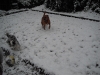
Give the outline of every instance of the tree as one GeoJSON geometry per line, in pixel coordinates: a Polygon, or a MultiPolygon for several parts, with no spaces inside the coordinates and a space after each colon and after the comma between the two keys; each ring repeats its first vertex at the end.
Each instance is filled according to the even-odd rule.
{"type": "Polygon", "coordinates": [[[89,1],[87,2],[85,8],[84,6],[84,11],[85,11],[89,10],[91,2],[91,0],[87,0],[89,1]]]}
{"type": "Polygon", "coordinates": [[[73,0],[46,0],[45,3],[46,3],[46,7],[52,10],[58,11],[62,11],[69,12],[73,11],[74,8],[73,4],[73,0]]]}

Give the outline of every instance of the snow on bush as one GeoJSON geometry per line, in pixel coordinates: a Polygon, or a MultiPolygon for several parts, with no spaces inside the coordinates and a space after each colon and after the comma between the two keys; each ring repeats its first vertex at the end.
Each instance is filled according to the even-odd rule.
{"type": "MultiPolygon", "coordinates": [[[[98,0],[99,1],[95,0],[97,1],[91,0],[45,0],[45,6],[50,9],[52,10],[64,12],[72,12],[83,11],[87,11],[92,8],[94,7],[100,7],[100,1],[98,0]],[[97,6],[97,4],[98,4],[98,5],[97,6]]],[[[95,9],[98,11],[98,9],[96,8],[95,9]]]]}
{"type": "Polygon", "coordinates": [[[18,0],[19,4],[20,3],[24,6],[30,6],[31,4],[30,5],[31,1],[32,0],[18,0]]]}

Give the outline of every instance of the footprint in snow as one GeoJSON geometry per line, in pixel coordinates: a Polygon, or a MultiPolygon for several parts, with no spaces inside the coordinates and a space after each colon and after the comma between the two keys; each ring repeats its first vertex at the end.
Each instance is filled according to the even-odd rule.
{"type": "Polygon", "coordinates": [[[93,37],[91,35],[88,37],[93,37]]]}
{"type": "Polygon", "coordinates": [[[80,46],[80,48],[83,48],[83,46],[80,46]]]}
{"type": "Polygon", "coordinates": [[[94,48],[100,48],[98,46],[94,45],[92,45],[92,48],[96,47],[94,48]]]}
{"type": "Polygon", "coordinates": [[[50,52],[53,52],[53,50],[50,50],[50,52]]]}
{"type": "Polygon", "coordinates": [[[82,42],[84,41],[83,39],[82,42]]]}
{"type": "Polygon", "coordinates": [[[72,52],[73,52],[72,49],[72,48],[71,46],[68,50],[72,52]]]}
{"type": "Polygon", "coordinates": [[[69,28],[68,30],[70,30],[69,28]]]}

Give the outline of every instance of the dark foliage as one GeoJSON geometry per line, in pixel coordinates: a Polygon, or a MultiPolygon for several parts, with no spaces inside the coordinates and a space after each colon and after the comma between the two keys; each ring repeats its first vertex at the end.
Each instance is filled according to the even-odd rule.
{"type": "Polygon", "coordinates": [[[4,10],[8,10],[11,9],[11,0],[0,0],[0,9],[4,10]]]}
{"type": "Polygon", "coordinates": [[[42,4],[45,2],[45,6],[51,10],[57,11],[60,12],[73,12],[82,11],[86,11],[90,9],[96,12],[100,13],[100,0],[0,0],[0,9],[5,10],[15,9],[26,8],[30,8],[41,5],[42,4]]]}
{"type": "Polygon", "coordinates": [[[44,3],[44,0],[38,0],[40,1],[36,0],[24,0],[26,1],[22,0],[18,0],[18,7],[21,8],[31,8],[37,6],[38,6],[44,3]]]}
{"type": "Polygon", "coordinates": [[[44,0],[0,0],[0,9],[2,10],[6,10],[7,11],[11,9],[15,9],[26,8],[31,8],[37,6],[38,6],[44,3],[44,0]]]}
{"type": "Polygon", "coordinates": [[[91,10],[99,12],[100,10],[100,9],[96,9],[99,8],[100,8],[100,0],[45,0],[45,6],[50,9],[53,10],[57,11],[60,12],[58,11],[63,12],[71,12],[84,11],[82,10],[86,11],[90,9],[93,9],[91,10]]]}
{"type": "Polygon", "coordinates": [[[46,7],[52,10],[58,11],[71,12],[74,8],[73,4],[73,0],[46,0],[46,7]]]}

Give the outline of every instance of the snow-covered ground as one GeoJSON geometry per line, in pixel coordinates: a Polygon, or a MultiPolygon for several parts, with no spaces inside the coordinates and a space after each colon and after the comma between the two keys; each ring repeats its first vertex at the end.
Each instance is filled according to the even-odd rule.
{"type": "MultiPolygon", "coordinates": [[[[87,18],[93,19],[100,20],[100,14],[94,12],[90,10],[89,10],[85,12],[84,11],[80,12],[72,13],[68,13],[64,12],[66,13],[60,12],[60,13],[68,15],[73,15],[74,16],[87,18]]],[[[46,11],[52,12],[55,13],[53,12],[55,11],[52,11],[47,8],[43,5],[41,5],[41,6],[33,8],[31,9],[38,10],[43,11],[41,10],[46,11]]],[[[57,13],[59,12],[55,12],[56,13],[57,13]]]]}
{"type": "MultiPolygon", "coordinates": [[[[27,59],[34,63],[38,66],[41,67],[47,71],[45,72],[49,72],[52,73],[56,75],[100,75],[100,22],[96,22],[85,20],[78,19],[66,17],[58,15],[48,14],[50,18],[51,22],[51,29],[48,29],[48,25],[45,31],[44,28],[43,30],[41,23],[41,19],[43,15],[43,13],[29,10],[29,11],[22,12],[6,16],[0,17],[0,46],[10,50],[11,54],[15,56],[16,63],[14,67],[8,67],[5,62],[5,56],[4,59],[3,63],[4,69],[4,75],[34,75],[32,68],[30,65],[25,66],[25,64],[20,61],[23,59],[27,59]],[[11,50],[5,40],[7,38],[5,35],[6,32],[8,32],[15,35],[17,38],[21,46],[22,50],[20,51],[15,51],[11,50]],[[5,39],[2,39],[2,37],[5,38],[5,39]]],[[[92,18],[99,18],[100,20],[100,16],[95,16],[92,18]]],[[[85,16],[86,14],[82,15],[85,16]]]]}

